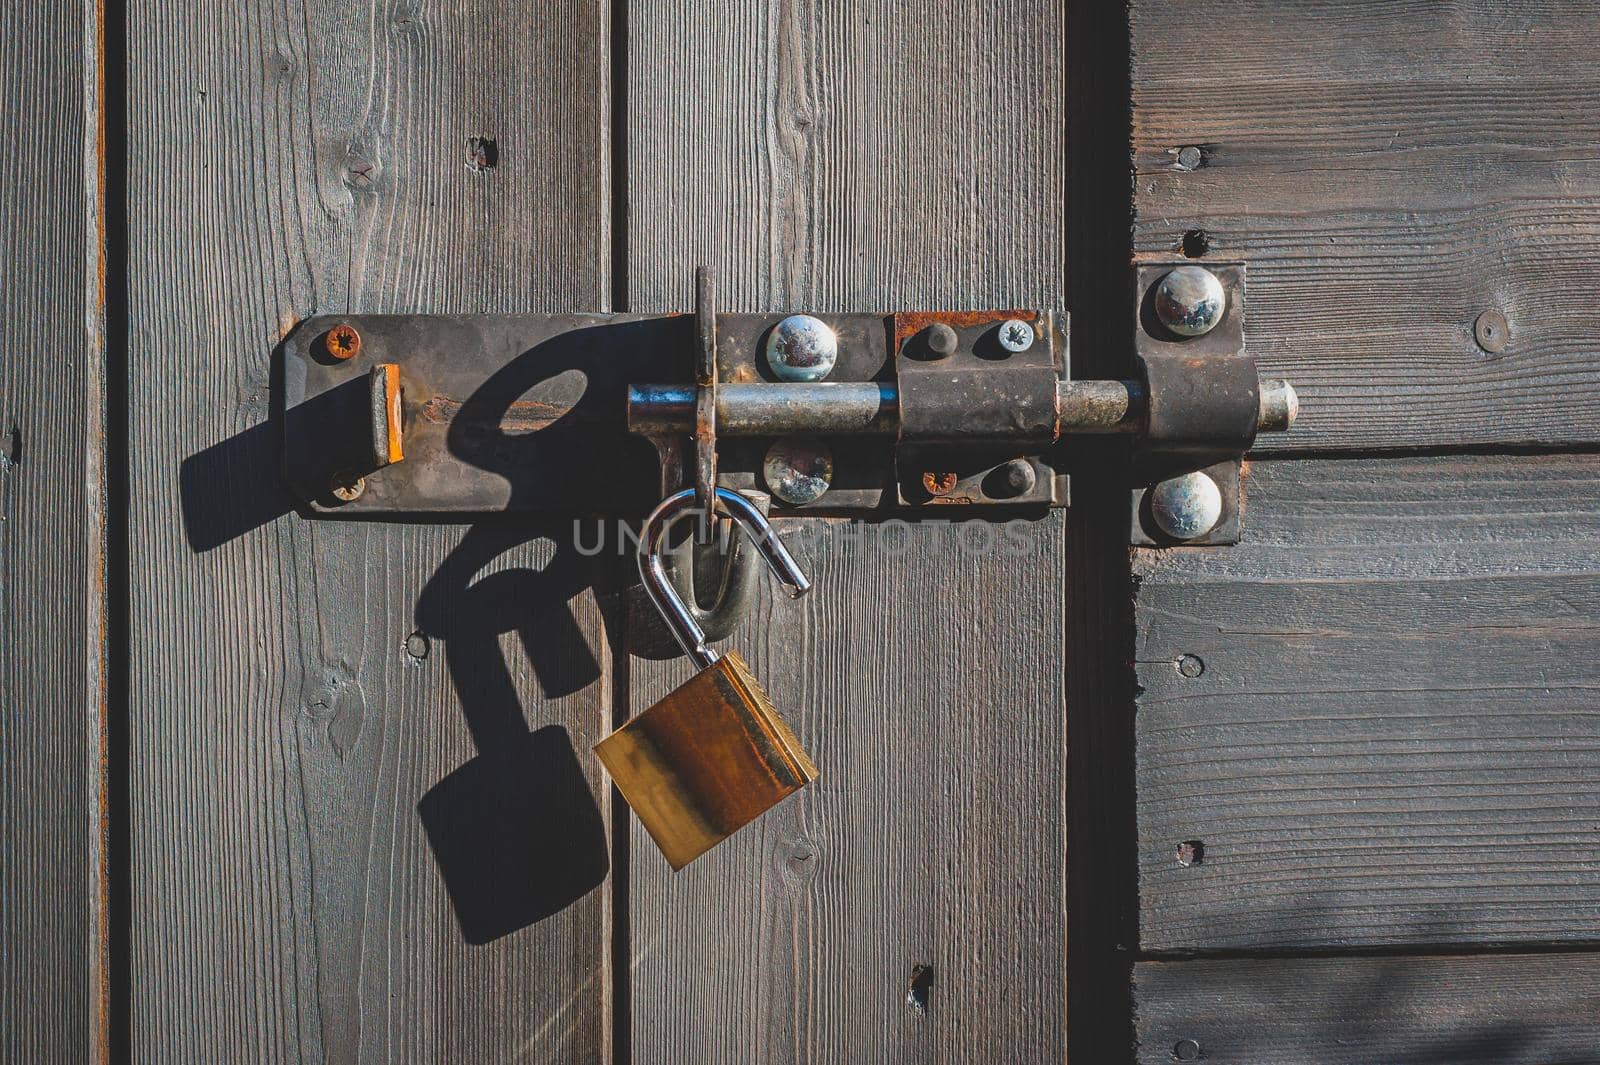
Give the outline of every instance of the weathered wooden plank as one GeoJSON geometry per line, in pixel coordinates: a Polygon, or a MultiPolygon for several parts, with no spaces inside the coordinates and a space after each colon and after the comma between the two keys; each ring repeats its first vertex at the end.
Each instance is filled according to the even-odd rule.
{"type": "Polygon", "coordinates": [[[588,751],[610,716],[610,656],[590,567],[572,555],[568,528],[310,522],[284,512],[268,418],[270,351],[301,318],[339,310],[449,313],[604,309],[608,296],[607,9],[594,2],[349,5],[320,0],[211,5],[144,0],[129,5],[131,552],[132,1039],[135,1057],[166,1062],[608,1060],[608,857],[598,769],[588,751]],[[495,167],[473,169],[490,155],[468,141],[495,139],[495,167]]]}
{"type": "Polygon", "coordinates": [[[104,639],[105,534],[100,465],[103,425],[103,298],[99,283],[98,166],[95,153],[99,96],[94,4],[66,4],[18,7],[0,44],[0,89],[8,103],[0,120],[0,354],[0,703],[5,707],[0,809],[0,1059],[44,1063],[96,1061],[106,1050],[103,848],[104,639]]]}
{"type": "Polygon", "coordinates": [[[1600,1030],[1600,957],[1591,953],[1499,956],[1220,960],[1142,963],[1134,969],[1139,1063],[1161,1065],[1184,1059],[1235,1065],[1271,1062],[1281,1065],[1363,1065],[1374,1062],[1467,1065],[1543,1065],[1594,1061],[1600,1030]]]}
{"type": "Polygon", "coordinates": [[[1139,698],[1137,731],[1141,946],[1148,951],[1405,944],[1593,942],[1600,924],[1600,872],[1592,837],[1600,811],[1600,711],[1590,665],[1600,647],[1600,463],[1591,455],[1254,462],[1246,539],[1235,548],[1141,552],[1135,560],[1139,698]],[[1180,861],[1180,845],[1201,843],[1200,861],[1180,861]]]}
{"type": "MultiPolygon", "coordinates": [[[[630,839],[633,1061],[1060,1061],[1065,1051],[1065,525],[1059,512],[1020,530],[1021,553],[962,551],[943,522],[897,525],[784,522],[816,578],[811,599],[764,605],[733,638],[820,768],[819,781],[674,877],[637,826],[630,839]]],[[[629,5],[629,297],[636,310],[687,306],[695,261],[719,263],[725,306],[753,310],[1059,305],[1065,278],[1062,23],[1058,5],[1032,1],[997,11],[871,2],[629,5]]],[[[685,663],[633,660],[632,709],[641,711],[687,675],[685,663]]]]}
{"type": "Polygon", "coordinates": [[[1262,451],[1443,445],[1592,442],[1600,439],[1600,378],[1588,299],[1594,245],[1600,238],[1600,117],[1582,103],[1600,91],[1600,61],[1590,43],[1600,31],[1600,11],[1574,0],[1505,5],[1494,0],[1412,1],[1372,5],[1317,0],[1287,8],[1270,0],[1227,0],[1180,19],[1167,4],[1138,0],[1131,7],[1136,252],[1171,255],[1191,230],[1207,233],[1213,256],[1244,259],[1250,267],[1246,341],[1267,371],[1292,378],[1304,399],[1302,418],[1289,435],[1261,440],[1262,451]],[[1500,311],[1509,322],[1509,344],[1493,355],[1474,342],[1474,322],[1486,311],[1500,311]],[[1200,149],[1199,166],[1181,164],[1177,153],[1187,145],[1200,149]]]}

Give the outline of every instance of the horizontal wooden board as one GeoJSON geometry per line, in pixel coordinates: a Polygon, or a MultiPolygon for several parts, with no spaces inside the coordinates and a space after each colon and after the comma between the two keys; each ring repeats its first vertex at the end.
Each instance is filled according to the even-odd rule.
{"type": "Polygon", "coordinates": [[[1213,1065],[1371,1065],[1379,1062],[1418,1065],[1565,1065],[1596,1061],[1600,1035],[1600,954],[1230,960],[1146,962],[1134,968],[1139,1063],[1152,1065],[1195,1059],[1213,1065]]]}
{"type": "Polygon", "coordinates": [[[1366,945],[1600,941],[1600,701],[1592,667],[1600,649],[1600,460],[1591,455],[1260,461],[1250,467],[1246,539],[1235,548],[1141,551],[1135,559],[1138,683],[1137,746],[1141,943],[1146,952],[1366,945]],[[1203,846],[1199,858],[1179,852],[1186,842],[1203,846]]]}
{"type": "Polygon", "coordinates": [[[7,102],[0,123],[0,378],[0,748],[0,1061],[48,1064],[102,1060],[108,1018],[104,875],[105,583],[102,296],[99,273],[98,164],[94,150],[100,104],[93,4],[69,2],[10,6],[0,46],[0,91],[7,102]]]}
{"type": "Polygon", "coordinates": [[[1166,2],[1136,0],[1132,5],[1135,250],[1142,256],[1172,256],[1192,230],[1208,234],[1212,256],[1249,263],[1246,342],[1267,372],[1293,379],[1304,400],[1300,422],[1288,436],[1262,437],[1261,451],[1442,445],[1588,442],[1600,440],[1600,344],[1592,327],[1593,250],[1600,241],[1600,113],[1587,103],[1600,94],[1600,9],[1572,0],[1507,5],[1497,0],[1405,0],[1377,5],[1318,0],[1286,6],[1273,0],[1224,0],[1179,18],[1166,2]],[[1499,311],[1509,322],[1509,344],[1492,355],[1474,341],[1474,322],[1485,311],[1499,311]],[[1198,167],[1179,162],[1186,145],[1201,150],[1198,167]]]}

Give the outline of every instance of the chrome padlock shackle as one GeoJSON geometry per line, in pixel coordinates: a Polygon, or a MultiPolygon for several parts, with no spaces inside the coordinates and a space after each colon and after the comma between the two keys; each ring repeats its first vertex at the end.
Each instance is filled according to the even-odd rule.
{"type": "MultiPolygon", "coordinates": [[[[705,632],[670,580],[662,557],[665,538],[677,521],[691,513],[696,500],[696,491],[692,488],[668,497],[646,518],[639,535],[638,566],[644,588],[679,643],[700,669],[708,668],[719,660],[719,654],[706,646],[705,632]]],[[[809,590],[811,583],[758,508],[738,493],[720,487],[716,489],[716,500],[758,550],[789,597],[798,598],[809,590]]]]}

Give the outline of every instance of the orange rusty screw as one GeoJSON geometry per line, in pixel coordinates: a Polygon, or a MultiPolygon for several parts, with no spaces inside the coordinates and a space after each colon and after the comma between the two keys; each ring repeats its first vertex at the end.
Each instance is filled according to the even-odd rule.
{"type": "Polygon", "coordinates": [[[325,344],[328,354],[336,359],[347,360],[359,354],[363,343],[358,332],[349,324],[341,324],[330,330],[325,339],[325,344]]]}
{"type": "Polygon", "coordinates": [[[366,488],[366,479],[350,471],[340,471],[331,479],[329,487],[330,493],[334,499],[341,503],[353,502],[362,496],[366,488]]]}

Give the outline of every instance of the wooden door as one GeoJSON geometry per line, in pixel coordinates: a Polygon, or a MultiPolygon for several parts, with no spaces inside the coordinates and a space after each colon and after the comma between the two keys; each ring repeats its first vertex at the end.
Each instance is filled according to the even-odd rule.
{"type": "Polygon", "coordinates": [[[0,261],[0,689],[6,704],[0,826],[0,1056],[11,1062],[751,1062],[1536,1062],[1593,1060],[1600,1009],[1600,743],[1592,678],[1600,524],[1591,274],[1600,235],[1593,12],[1584,4],[1272,2],[755,3],[89,0],[16,12],[0,50],[6,96],[0,261]],[[1236,547],[1129,549],[1125,444],[1074,442],[1071,508],[1032,521],[1022,556],[952,552],[944,524],[785,520],[818,590],[798,605],[765,594],[735,639],[823,769],[821,781],[681,874],[672,875],[599,769],[591,744],[687,677],[687,663],[639,654],[629,560],[576,552],[567,522],[319,521],[299,512],[280,481],[278,345],[313,314],[688,310],[695,264],[715,265],[727,311],[1039,306],[1071,310],[1075,377],[1129,376],[1136,320],[1130,262],[1184,257],[1249,265],[1248,350],[1302,392],[1301,423],[1251,456],[1243,540],[1236,547]]]}
{"type": "Polygon", "coordinates": [[[1236,549],[1143,551],[1134,554],[1137,693],[1134,862],[1140,879],[1134,1002],[1140,1062],[1593,1061],[1600,1002],[1600,866],[1593,844],[1600,803],[1600,710],[1592,682],[1600,468],[1594,456],[1597,334],[1587,305],[1600,228],[1600,143],[1592,114],[1570,101],[1592,96],[1600,75],[1590,44],[1600,29],[1592,4],[1216,2],[1179,21],[1168,3],[1131,5],[1134,250],[1140,257],[1189,250],[1249,263],[1248,346],[1266,371],[1294,379],[1304,404],[1295,430],[1261,446],[1250,466],[1246,536],[1236,549]]]}
{"type": "Polygon", "coordinates": [[[300,320],[329,312],[477,313],[688,309],[695,263],[715,264],[725,310],[1062,305],[1065,262],[1060,11],[1044,3],[999,15],[894,6],[483,3],[129,5],[127,82],[129,538],[127,1045],[136,1060],[473,1061],[1056,1060],[1065,1044],[1066,524],[1060,511],[1038,520],[1025,557],[946,557],[934,522],[898,528],[796,521],[783,530],[810,565],[818,592],[801,607],[765,598],[735,640],[825,769],[820,784],[675,877],[611,790],[590,747],[688,676],[687,663],[631,655],[626,560],[581,558],[569,524],[308,521],[278,487],[272,352],[300,320]]]}

